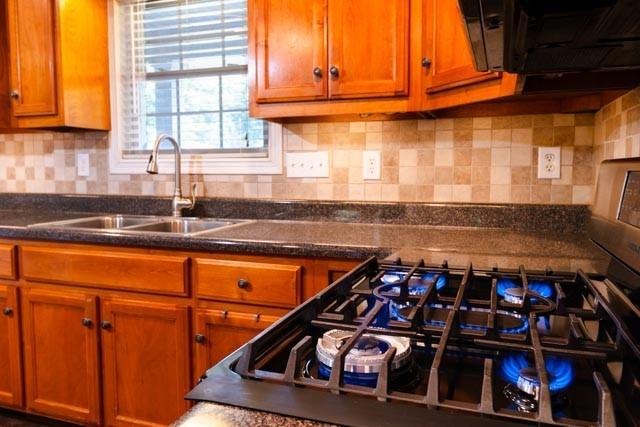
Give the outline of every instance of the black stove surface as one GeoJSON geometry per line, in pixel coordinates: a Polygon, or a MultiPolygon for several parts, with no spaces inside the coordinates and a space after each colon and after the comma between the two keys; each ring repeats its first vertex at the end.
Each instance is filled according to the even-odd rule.
{"type": "Polygon", "coordinates": [[[620,290],[604,276],[546,271],[506,270],[476,270],[470,265],[465,268],[450,268],[446,262],[441,265],[382,263],[372,257],[208,371],[206,377],[187,397],[191,399],[212,401],[346,425],[491,425],[524,424],[622,426],[638,426],[640,421],[640,327],[638,310],[620,290]]]}

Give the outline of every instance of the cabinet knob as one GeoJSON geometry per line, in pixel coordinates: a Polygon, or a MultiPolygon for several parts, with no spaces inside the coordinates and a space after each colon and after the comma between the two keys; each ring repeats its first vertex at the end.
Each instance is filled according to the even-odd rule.
{"type": "Polygon", "coordinates": [[[205,337],[203,334],[196,334],[195,337],[195,342],[200,344],[204,343],[206,338],[205,337]]]}
{"type": "Polygon", "coordinates": [[[19,97],[19,92],[16,90],[14,90],[9,93],[9,97],[12,99],[18,99],[19,97]]]}
{"type": "Polygon", "coordinates": [[[431,64],[431,60],[429,58],[425,57],[423,57],[421,63],[421,65],[425,68],[426,68],[430,67],[431,64]]]}
{"type": "Polygon", "coordinates": [[[319,78],[322,77],[322,69],[319,67],[315,67],[313,70],[313,74],[314,76],[319,78]]]}
{"type": "Polygon", "coordinates": [[[336,77],[340,76],[339,75],[339,70],[336,66],[332,66],[329,71],[330,71],[331,76],[336,77]]]}
{"type": "Polygon", "coordinates": [[[102,329],[106,330],[110,329],[112,325],[109,321],[105,320],[104,320],[102,321],[101,321],[100,325],[102,329]]]}
{"type": "Polygon", "coordinates": [[[248,281],[244,279],[239,279],[237,283],[237,284],[240,289],[244,289],[248,288],[250,284],[249,281],[248,281]]]}
{"type": "Polygon", "coordinates": [[[3,314],[6,316],[11,316],[13,313],[13,309],[10,307],[5,307],[3,310],[3,314]]]}
{"type": "Polygon", "coordinates": [[[84,317],[86,318],[82,318],[81,322],[84,327],[91,327],[93,323],[91,319],[84,317]]]}

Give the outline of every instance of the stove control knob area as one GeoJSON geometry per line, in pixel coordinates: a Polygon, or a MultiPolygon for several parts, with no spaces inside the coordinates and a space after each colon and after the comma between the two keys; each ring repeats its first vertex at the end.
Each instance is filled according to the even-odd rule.
{"type": "Polygon", "coordinates": [[[243,289],[248,289],[249,285],[250,287],[250,283],[248,280],[244,279],[239,279],[237,283],[238,288],[243,289]]]}
{"type": "Polygon", "coordinates": [[[201,344],[205,342],[206,338],[203,334],[196,334],[195,337],[195,342],[201,344]]]}

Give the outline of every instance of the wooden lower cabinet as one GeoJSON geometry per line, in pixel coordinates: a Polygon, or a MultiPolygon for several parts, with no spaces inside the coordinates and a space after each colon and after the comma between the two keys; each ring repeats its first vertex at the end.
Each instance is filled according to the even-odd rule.
{"type": "Polygon", "coordinates": [[[258,312],[250,313],[208,309],[197,309],[196,314],[195,345],[195,377],[200,377],[205,371],[251,339],[279,319],[275,316],[260,314],[258,312]]]}
{"type": "Polygon", "coordinates": [[[5,406],[20,408],[23,402],[22,395],[23,392],[20,344],[20,325],[18,301],[18,292],[16,286],[0,285],[0,405],[5,406]]]}
{"type": "Polygon", "coordinates": [[[189,310],[188,306],[114,298],[103,301],[101,305],[102,323],[104,402],[105,424],[111,426],[157,426],[170,424],[189,408],[189,404],[183,398],[190,388],[189,337],[189,310]]]}
{"type": "Polygon", "coordinates": [[[100,423],[100,369],[98,353],[97,310],[97,300],[95,296],[79,292],[75,293],[32,288],[27,288],[22,292],[24,335],[26,406],[28,411],[85,424],[96,425],[100,423]]]}

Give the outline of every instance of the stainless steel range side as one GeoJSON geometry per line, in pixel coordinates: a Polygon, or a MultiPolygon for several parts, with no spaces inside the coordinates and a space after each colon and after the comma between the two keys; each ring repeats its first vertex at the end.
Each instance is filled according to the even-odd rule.
{"type": "Polygon", "coordinates": [[[640,216],[640,159],[604,162],[601,168],[590,231],[593,240],[612,256],[608,270],[600,273],[541,271],[495,268],[488,270],[449,266],[446,261],[439,265],[410,264],[369,259],[208,371],[206,377],[188,394],[189,399],[211,401],[345,425],[487,425],[537,424],[577,426],[640,426],[640,216]]]}

